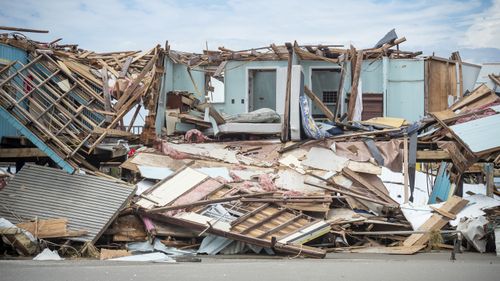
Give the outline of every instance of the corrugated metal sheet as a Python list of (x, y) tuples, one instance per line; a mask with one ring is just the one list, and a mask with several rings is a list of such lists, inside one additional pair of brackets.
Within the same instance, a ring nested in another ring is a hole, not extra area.
[[(3, 44), (0, 44), (0, 66), (11, 62), (17, 60), (23, 63), (23, 64), (27, 62), (27, 54), (24, 50), (14, 47)], [(18, 136), (21, 134), (16, 129), (3, 118), (0, 115), (0, 139), (4, 136)]]
[(3, 217), (16, 224), (22, 220), (37, 218), (41, 219), (56, 218), (68, 218), (68, 227), (73, 230), (87, 230), (89, 234), (73, 239), (79, 241), (90, 241), (95, 242), (115, 217), (117, 213), (134, 193), (134, 189), (130, 186), (100, 177), (85, 175), (71, 175), (61, 170), (47, 167), (32, 165), (25, 165), (21, 170), (0, 193), (0, 217)]
[(450, 129), (470, 148), (472, 152), (476, 153), (486, 151), (500, 146), (500, 130), (498, 130), (498, 126), (500, 123), (500, 113), (495, 115), (486, 117), (463, 123), (451, 126)]

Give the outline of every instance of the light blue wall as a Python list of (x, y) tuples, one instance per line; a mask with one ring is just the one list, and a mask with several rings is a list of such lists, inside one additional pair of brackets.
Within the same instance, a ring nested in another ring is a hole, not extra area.
[(381, 59), (377, 60), (365, 60), (363, 61), (361, 73), (362, 89), (363, 94), (368, 93), (383, 93), (383, 64)]
[(187, 91), (196, 94), (200, 100), (204, 99), (205, 85), (205, 75), (203, 71), (199, 71), (195, 69), (192, 69), (191, 72), (193, 79), (196, 84), (199, 94), (196, 90), (187, 70), (187, 66), (180, 64), (173, 64), (172, 68), (173, 70), (173, 78), (172, 89), (175, 91)]
[(247, 83), (246, 79), (248, 79), (247, 72), (247, 68), (260, 68), (283, 67), (287, 67), (287, 61), (253, 61), (249, 62), (241, 61), (228, 61), (225, 67), (224, 76), (224, 82), (225, 94), (224, 103), (215, 104), (215, 107), (220, 111), (227, 114), (236, 114), (246, 112), (248, 107), (247, 94)]
[(409, 121), (412, 122), (420, 120), (424, 115), (424, 60), (420, 59), (388, 59), (387, 88), (387, 92), (384, 98), (386, 105), (386, 112), (385, 116), (404, 118)]
[[(1, 65), (9, 63), (16, 60), (24, 64), (28, 63), (27, 62), (27, 54), (24, 50), (14, 47), (8, 45), (0, 44), (0, 63)], [(8, 123), (6, 119), (0, 116), (0, 139), (4, 136), (19, 136), (20, 134), (18, 130), (9, 123)]]
[[(384, 116), (399, 117), (412, 121), (419, 120), (424, 114), (424, 61), (420, 59), (387, 59), (387, 72), (384, 77), (384, 66), (382, 58), (377, 60), (368, 60), (363, 62), (361, 76), (363, 93), (384, 93)], [(249, 68), (285, 68), (286, 72), (287, 61), (228, 61), (225, 67), (224, 77), (224, 103), (213, 104), (219, 111), (228, 114), (234, 114), (246, 112), (248, 108), (247, 91), (247, 72)], [(174, 64), (169, 60), (167, 67), (166, 77), (167, 81), (166, 85), (167, 91), (174, 90), (196, 92), (184, 65)], [(304, 60), (298, 62), (303, 68), (305, 85), (311, 88), (311, 68), (341, 67), (337, 64), (321, 61), (312, 61)], [(192, 73), (200, 91), (204, 93), (204, 72), (192, 70)], [(344, 91), (349, 94), (351, 82), (351, 67), (348, 61), (345, 70)], [(346, 112), (345, 98), (342, 107), (342, 112)]]
[(170, 58), (166, 57), (165, 60), (165, 66), (164, 64), (165, 69), (164, 80), (165, 78), (165, 83), (164, 85), (167, 92), (172, 91), (173, 91), (174, 87), (174, 78), (173, 80), (174, 74), (174, 64)]

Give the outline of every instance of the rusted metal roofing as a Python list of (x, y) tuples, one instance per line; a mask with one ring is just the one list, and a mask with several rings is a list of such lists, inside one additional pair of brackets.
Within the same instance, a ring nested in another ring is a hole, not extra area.
[(25, 165), (0, 193), (0, 216), (16, 224), (23, 220), (35, 219), (68, 218), (68, 228), (72, 230), (84, 230), (89, 231), (87, 235), (74, 238), (71, 240), (95, 242), (134, 193), (135, 188), (117, 181), (91, 175), (69, 174), (62, 170), (36, 165)]

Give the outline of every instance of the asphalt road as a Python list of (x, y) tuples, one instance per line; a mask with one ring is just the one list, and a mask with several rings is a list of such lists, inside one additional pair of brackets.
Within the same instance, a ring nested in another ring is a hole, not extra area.
[(413, 280), (425, 281), (430, 280), (479, 281), (500, 280), (500, 258), (489, 254), (485, 255), (470, 253), (457, 255), (457, 261), (450, 261), (448, 253), (425, 253), (412, 256), (394, 256), (374, 254), (331, 254), (325, 259), (320, 260), (310, 259), (268, 258), (264, 256), (258, 259), (246, 256), (217, 258), (203, 257), (201, 262), (180, 262), (175, 264), (118, 262), (89, 260), (42, 261), (22, 260), (0, 260), (0, 281), (21, 280), (36, 280), (40, 281), (73, 280), (109, 281), (144, 280), (150, 281), (161, 280), (173, 280), (177, 281), (190, 280), (215, 280), (219, 281), (228, 280), (250, 280), (254, 281), (271, 280), (299, 280), (303, 281), (326, 280), (347, 280), (352, 281), (361, 280), (365, 281), (370, 280), (396, 280), (400, 281)]

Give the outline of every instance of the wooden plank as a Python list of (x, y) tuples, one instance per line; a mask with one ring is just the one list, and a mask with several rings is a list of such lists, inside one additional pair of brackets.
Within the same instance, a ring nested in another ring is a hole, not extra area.
[(430, 161), (437, 160), (435, 161), (444, 160), (450, 160), (450, 156), (448, 152), (444, 150), (417, 150), (417, 161)]
[[(208, 176), (193, 169), (186, 167), (167, 177), (143, 194), (144, 198), (139, 200), (136, 204), (146, 209), (151, 209), (154, 207), (161, 207), (170, 203), (193, 188), (201, 183), (208, 178)], [(156, 201), (158, 204), (151, 203)]]
[[(361, 195), (353, 191), (349, 190), (347, 190), (343, 187), (339, 185), (334, 184), (334, 186), (319, 185), (316, 181), (312, 182), (308, 180), (307, 179), (304, 183), (308, 185), (312, 186), (326, 190), (339, 193), (345, 195), (375, 203), (385, 206), (394, 207), (398, 206), (400, 204), (393, 204), (377, 199)], [(332, 185), (333, 183), (328, 182)], [(313, 176), (315, 175), (310, 174)]]
[(426, 247), (424, 246), (426, 245), (418, 245), (414, 246), (407, 246), (385, 247), (371, 247), (356, 249), (351, 249), (350, 252), (355, 253), (370, 253), (383, 254), (404, 255), (411, 255), (416, 253)]
[(346, 64), (345, 57), (341, 68), (339, 87), (337, 93), (337, 101), (335, 113), (336, 117), (335, 116), (335, 121), (339, 121), (337, 116), (340, 116), (341, 112), (341, 105), (343, 104), (344, 96), (343, 97), (345, 79), (346, 73)]
[(438, 213), (443, 216), (451, 220), (452, 220), (456, 219), (456, 215), (441, 209), (433, 206), (429, 206), (430, 208)]
[[(440, 214), (434, 214), (417, 230), (423, 231), (430, 232), (439, 230), (445, 226), (448, 222), (449, 218), (445, 217)], [(455, 215), (461, 210), (465, 207), (468, 201), (460, 197), (456, 196), (452, 196), (440, 209), (445, 212)], [(404, 246), (408, 246), (423, 245), (429, 241), (430, 237), (430, 233), (426, 233), (422, 234), (413, 234), (406, 239), (403, 243)]]
[(344, 168), (342, 171), (342, 174), (354, 181), (358, 182), (376, 195), (380, 198), (388, 203), (393, 204), (399, 205), (398, 203), (383, 191), (379, 189), (376, 185), (373, 185), (362, 177), (362, 176), (353, 171), (348, 168)]
[(408, 151), (408, 137), (406, 133), (405, 132), (403, 139), (403, 165), (404, 189), (404, 202), (405, 204), (409, 202), (410, 195), (409, 180), (409, 169), (408, 156), (409, 158)]
[(138, 104), (134, 113), (129, 124), (128, 129), (127, 127), (127, 132), (131, 132), (132, 129), (136, 119), (140, 111), (142, 105), (140, 104)]
[(116, 78), (118, 78), (120, 74), (113, 68), (108, 65), (105, 61), (101, 59), (97, 59), (97, 62), (104, 68), (111, 72), (115, 77)]
[(133, 57), (131, 56), (129, 57), (128, 57), (122, 66), (120, 71), (119, 74), (118, 78), (125, 78), (131, 63), (133, 59)]
[(287, 74), (285, 100), (284, 117), (283, 115), (282, 126), (281, 135), (280, 137), (282, 142), (287, 142), (290, 138), (290, 113), (291, 85), (292, 65), (293, 49), (290, 43), (286, 43), (287, 48), (289, 53), (288, 55)]
[(448, 108), (448, 96), (456, 96), (456, 77), (451, 77), (455, 72), (455, 63), (451, 63), (451, 65), (449, 61), (442, 61), (431, 58), (427, 59), (429, 72), (428, 91), (428, 101), (427, 108), (428, 112), (432, 112), (444, 110)]
[(457, 61), (459, 74), (459, 97), (462, 97), (464, 92), (463, 78), (463, 74), (462, 63), (461, 57), (458, 51), (452, 53), (452, 59)]
[(103, 248), (100, 252), (100, 260), (106, 260), (114, 258), (124, 257), (127, 256), (131, 256), (132, 254), (126, 250), (122, 250), (108, 249)]
[(16, 31), (19, 32), (37, 33), (50, 33), (48, 32), (50, 31), (46, 30), (31, 29), (25, 28), (10, 27), (6, 26), (0, 26), (0, 30)]
[(42, 151), (37, 148), (0, 148), (0, 158), (18, 158), (39, 157), (47, 157), (47, 155)]
[(213, 77), (220, 77), (225, 68), (225, 67), (227, 63), (227, 61), (222, 61), (218, 66), (213, 75)]
[(483, 167), (485, 176), (486, 186), (486, 195), (490, 197), (495, 197), (493, 196), (495, 188), (494, 177), (494, 164), (492, 163), (485, 163)]
[(307, 96), (314, 102), (327, 118), (329, 120), (333, 121), (335, 116), (334, 115), (324, 103), (320, 100), (318, 96), (313, 93), (307, 86), (304, 86), (304, 90)]
[[(444, 121), (440, 119), (435, 115), (431, 113), (429, 113), (443, 128), (446, 131), (444, 132), (449, 132), (453, 137), (464, 149), (466, 151), (465, 154), (470, 155), (475, 155), (470, 149), (456, 133), (448, 127)], [(472, 158), (471, 161), (473, 161)]]
[(16, 226), (25, 230), (31, 233), (38, 238), (53, 238), (72, 237), (81, 236), (87, 234), (87, 231), (82, 230), (76, 231), (71, 231), (67, 229), (68, 220), (65, 218), (60, 218), (56, 219), (37, 220), (34, 222), (23, 222), (16, 225)]
[[(348, 121), (352, 121), (353, 116), (355, 108), (358, 92), (358, 88), (360, 77), (363, 58), (363, 51), (358, 51), (356, 55), (356, 59), (354, 73), (351, 86), (351, 93), (349, 98), (348, 117)], [(352, 66), (352, 62), (351, 60), (351, 64)]]
[(123, 95), (122, 95), (114, 106), (114, 107), (118, 112), (124, 104), (126, 104), (130, 97), (134, 93), (139, 85), (142, 81), (146, 75), (153, 67), (156, 61), (156, 56), (152, 59), (151, 59), (138, 76), (134, 80), (131, 85), (128, 86)]
[(454, 111), (462, 108), (483, 98), (493, 93), (492, 92), (485, 84), (481, 84), (480, 86), (473, 90), (471, 94), (464, 98), (458, 101), (449, 108)]
[[(102, 89), (104, 97), (104, 105), (105, 111), (110, 112), (112, 111), (111, 98), (108, 81), (108, 72), (105, 67), (101, 69), (102, 85)], [(105, 117), (106, 122), (111, 122), (113, 116), (107, 115)]]

